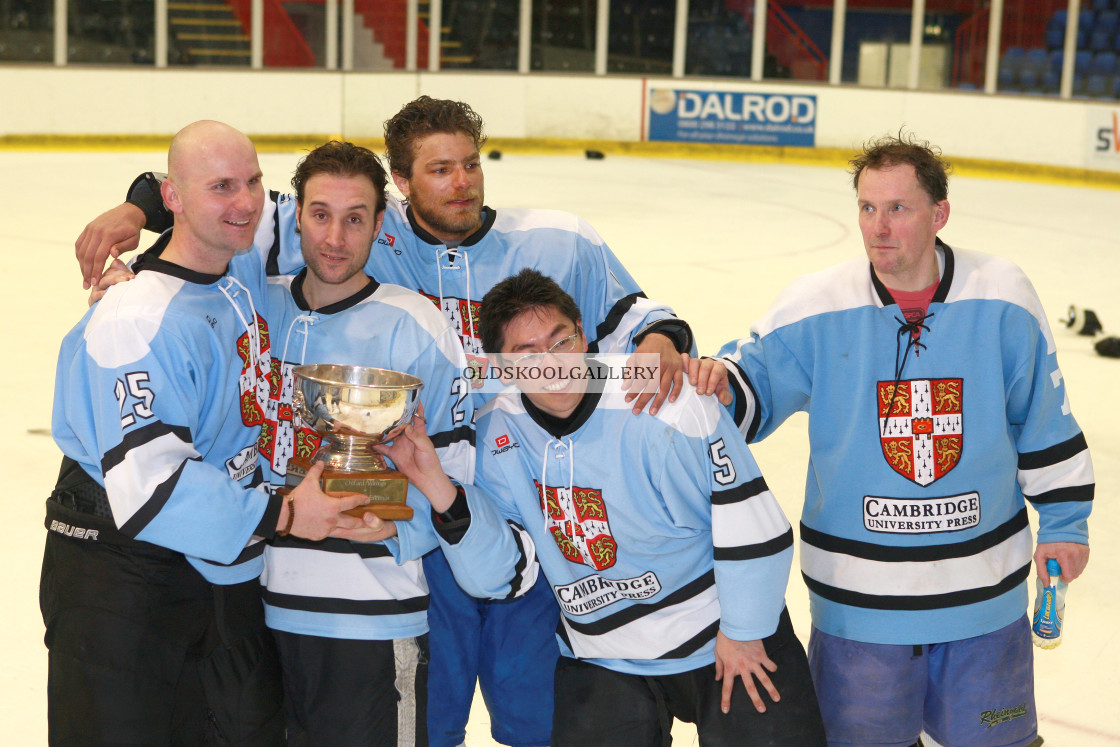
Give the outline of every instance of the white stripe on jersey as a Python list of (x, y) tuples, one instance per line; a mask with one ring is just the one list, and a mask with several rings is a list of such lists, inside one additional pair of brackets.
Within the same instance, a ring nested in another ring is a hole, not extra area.
[(573, 630), (567, 617), (561, 616), (571, 648), (577, 658), (626, 659), (644, 660), (657, 658), (679, 647), (684, 642), (691, 640), (720, 619), (721, 610), (716, 585), (712, 585), (699, 594), (674, 605), (653, 612), (603, 634), (586, 635)]
[(761, 544), (780, 537), (790, 530), (790, 525), (770, 491), (766, 490), (748, 499), (727, 504), (712, 504), (712, 533), (714, 548), (733, 547)]
[(1083, 449), (1071, 457), (1058, 463), (1032, 470), (1018, 470), (1018, 481), (1024, 496), (1038, 496), (1054, 489), (1076, 486), (1085, 486), (1094, 484), (1094, 473), (1089, 451)]
[[(408, 560), (398, 565), (392, 556), (364, 558), (352, 553), (338, 553), (294, 547), (271, 547), (263, 580), (275, 592), (303, 597), (371, 601), (407, 599), (429, 595), (428, 586), (423, 574), (421, 560)], [(282, 586), (275, 583), (282, 578)]]
[(118, 526), (122, 526), (129, 521), (136, 511), (144, 507), (160, 485), (172, 476), (182, 465), (185, 460), (201, 458), (197, 450), (173, 433), (166, 433), (127, 451), (121, 462), (111, 468), (104, 476), (106, 492), (113, 497), (112, 508), (114, 519)]
[(862, 594), (881, 595), (889, 588), (897, 596), (919, 596), (926, 597), (994, 586), (1031, 561), (1033, 549), (1032, 530), (1027, 526), (1002, 542), (975, 555), (922, 562), (892, 562), (869, 560), (845, 554), (825, 551), (802, 540), (800, 546), (802, 571), (810, 578), (829, 586)]

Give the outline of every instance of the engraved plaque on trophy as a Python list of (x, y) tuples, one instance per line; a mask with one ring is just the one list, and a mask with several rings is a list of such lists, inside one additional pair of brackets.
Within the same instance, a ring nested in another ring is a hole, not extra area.
[(314, 462), (325, 462), (321, 485), (325, 492), (359, 492), (370, 497), (372, 502), (345, 513), (359, 516), (370, 510), (382, 519), (411, 520), (414, 511), (406, 505), (407, 477), (388, 466), (384, 458), (373, 449), (373, 445), (394, 439), (412, 418), (418, 406), (422, 380), (409, 374), (378, 368), (324, 364), (299, 366), (293, 369), (294, 380), (293, 407), (305, 427), (312, 429), (319, 437), (318, 447), (305, 453), (297, 453), (288, 461), (286, 482), (289, 489), (298, 485)]

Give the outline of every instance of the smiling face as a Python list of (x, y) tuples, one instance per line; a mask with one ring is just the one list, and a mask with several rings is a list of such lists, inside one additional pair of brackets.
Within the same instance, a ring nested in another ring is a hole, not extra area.
[(504, 326), (501, 352), (503, 365), (512, 366), (515, 360), (532, 353), (546, 353), (539, 362), (540, 369), (558, 373), (559, 376), (542, 384), (542, 380), (534, 379), (523, 390), (531, 402), (542, 411), (559, 418), (570, 416), (579, 404), (586, 390), (586, 378), (573, 379), (563, 373), (577, 362), (570, 359), (557, 357), (546, 352), (559, 344), (566, 347), (564, 340), (573, 334), (577, 335), (572, 353), (587, 353), (587, 343), (581, 326), (563, 314), (554, 306), (531, 308), (516, 316)]
[(474, 141), (467, 134), (438, 132), (420, 139), (415, 146), (411, 175), (407, 178), (398, 172), (393, 173), (394, 183), (408, 200), (417, 221), (425, 230), (444, 242), (458, 242), (468, 237), (481, 226), (481, 212), (484, 196), (484, 182), (479, 151)]
[(936, 235), (946, 224), (949, 214), (948, 200), (934, 201), (918, 182), (914, 167), (908, 163), (877, 169), (866, 168), (859, 174), (858, 191), (859, 223), (868, 257), (879, 280), (890, 289), (915, 292), (928, 287), (938, 280), (938, 267), (935, 246)]
[(302, 254), (309, 271), (302, 290), (312, 308), (321, 308), (351, 296), (370, 281), (362, 271), (371, 251), (371, 245), (379, 230), (384, 213), (378, 210), (379, 198), (377, 189), (368, 177), (319, 173), (308, 178), (303, 188), (303, 197), (297, 216), (297, 225), (300, 231)]
[(169, 152), (169, 177), (164, 183), (161, 195), (174, 216), (173, 246), (169, 245), (165, 258), (201, 271), (222, 272), (234, 254), (250, 247), (263, 209), (264, 193), (256, 152), (252, 144), (242, 133), (216, 122), (202, 122), (189, 126), (177, 135)]

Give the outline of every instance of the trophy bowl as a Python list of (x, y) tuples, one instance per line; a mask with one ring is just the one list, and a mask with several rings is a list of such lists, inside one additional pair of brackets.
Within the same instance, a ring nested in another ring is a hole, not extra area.
[(319, 446), (310, 453), (296, 453), (288, 462), (287, 483), (289, 488), (298, 484), (314, 462), (325, 463), (321, 489), (330, 492), (359, 492), (371, 497), (371, 503), (348, 512), (359, 515), (369, 510), (386, 519), (409, 519), (413, 512), (405, 503), (408, 479), (390, 467), (372, 446), (393, 439), (413, 417), (419, 404), (422, 379), (405, 373), (370, 367), (319, 364), (293, 367), (293, 406), (304, 427), (312, 429), (319, 437)]

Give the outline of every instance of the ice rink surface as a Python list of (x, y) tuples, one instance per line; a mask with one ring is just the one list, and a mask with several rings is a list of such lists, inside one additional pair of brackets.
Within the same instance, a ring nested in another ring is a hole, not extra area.
[[(702, 353), (712, 354), (723, 342), (743, 336), (781, 288), (799, 274), (834, 264), (863, 252), (850, 180), (842, 168), (620, 157), (591, 161), (572, 156), (528, 156), (507, 153), (500, 161), (484, 160), (488, 204), (497, 207), (548, 207), (576, 212), (596, 227), (650, 297), (667, 302), (693, 326)], [(1052, 324), (1073, 409), (1092, 450), (1098, 488), (1091, 524), (1092, 557), (1085, 575), (1070, 587), (1065, 640), (1058, 650), (1035, 652), (1040, 732), (1052, 747), (1102, 747), (1120, 744), (1115, 694), (1120, 691), (1120, 509), (1120, 360), (1098, 357), (1089, 342), (1055, 323), (1071, 303), (1096, 310), (1108, 334), (1120, 334), (1120, 191), (957, 176), (950, 181), (951, 216), (941, 236), (951, 245), (1003, 255), (1017, 262), (1033, 280)], [(4, 410), (0, 432), (3, 476), (12, 482), (0, 498), (7, 523), (0, 564), (8, 580), (0, 626), (0, 741), (7, 745), (46, 745), (46, 657), (37, 594), (43, 539), (43, 504), (56, 478), (60, 454), (48, 435), (58, 343), (87, 307), (72, 247), (86, 221), (119, 202), (137, 172), (165, 168), (165, 156), (157, 152), (0, 152), (0, 251), (10, 264), (1, 298), (4, 360), (0, 373)], [(796, 527), (807, 459), (806, 420), (798, 415), (766, 441), (752, 447), (767, 480)], [(795, 567), (786, 596), (798, 634), (807, 642), (809, 627), (807, 592)], [(266, 186), (284, 191), (299, 153), (261, 155)], [(476, 708), (466, 743), (473, 747), (492, 746), (485, 712)], [(678, 724), (676, 745), (695, 745), (695, 732)]]

